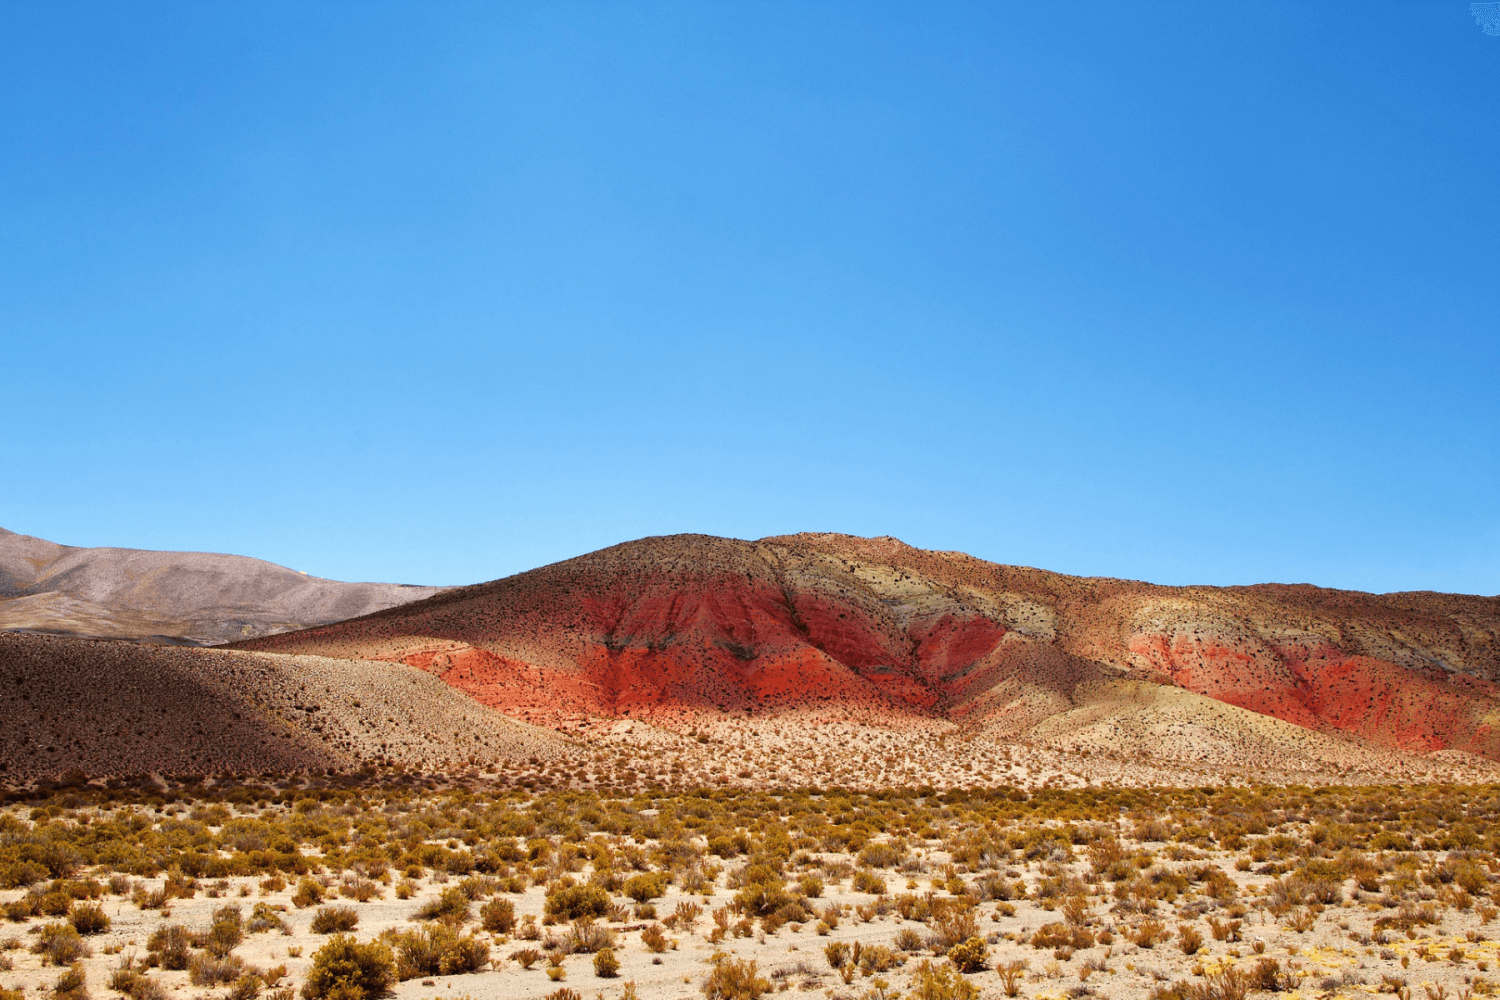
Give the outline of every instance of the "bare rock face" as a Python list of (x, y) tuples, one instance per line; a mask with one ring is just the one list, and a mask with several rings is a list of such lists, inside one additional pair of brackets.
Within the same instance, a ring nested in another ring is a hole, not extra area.
[(585, 715), (657, 719), (812, 710), (882, 718), (942, 718), (1017, 733), (1096, 703), (1089, 730), (1096, 742), (1109, 743), (1099, 712), (1138, 711), (1118, 695), (1120, 681), (1177, 688), (1299, 726), (1411, 752), (1457, 750), (1500, 760), (1500, 599), (1423, 593), (1375, 595), (1294, 586), (1172, 588), (1112, 579), (1074, 577), (913, 548), (894, 539), (804, 534), (747, 541), (692, 535), (643, 539), (497, 581), (453, 590), (353, 620), (235, 643), (248, 649), (394, 661), (425, 669), (500, 711), (543, 721)]
[(347, 619), (433, 595), (443, 588), (377, 583), (347, 583), (317, 578), (258, 559), (231, 555), (64, 546), (0, 529), (0, 629), (131, 639), (158, 644), (212, 644)]

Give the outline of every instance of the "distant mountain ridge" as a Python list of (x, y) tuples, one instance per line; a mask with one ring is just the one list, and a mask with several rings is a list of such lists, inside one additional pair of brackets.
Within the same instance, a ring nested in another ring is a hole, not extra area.
[(381, 583), (347, 583), (319, 578), (254, 558), (224, 554), (71, 547), (0, 529), (0, 628), (107, 638), (210, 644), (339, 621), (431, 596), (445, 588)]
[[(804, 534), (749, 541), (694, 535), (647, 538), (345, 622), (235, 643), (249, 649), (404, 662), (431, 671), (486, 704), (526, 718), (553, 719), (571, 715), (654, 717), (800, 711), (939, 717), (1016, 735), (1045, 723), (1054, 740), (1107, 747), (1131, 711), (1136, 738), (1149, 744), (1152, 730), (1134, 706), (1159, 703), (1158, 690), (1182, 689), (1234, 708), (1223, 723), (1242, 735), (1267, 716), (1321, 732), (1414, 752), (1461, 751), (1500, 761), (1500, 598), (1418, 593), (1375, 595), (1295, 585), (1168, 587), (1123, 580), (1078, 577), (987, 562), (962, 553), (923, 551), (890, 538)], [(1174, 711), (1202, 712), (1177, 697)]]

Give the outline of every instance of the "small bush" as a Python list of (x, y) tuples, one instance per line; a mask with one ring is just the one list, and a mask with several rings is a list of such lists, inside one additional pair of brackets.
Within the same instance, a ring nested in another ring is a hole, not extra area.
[(435, 920), (453, 924), (463, 924), (470, 916), (471, 901), (464, 891), (457, 887), (451, 887), (444, 890), (439, 897), (424, 904), (417, 912), (417, 919)]
[(1027, 964), (1021, 960), (1013, 960), (997, 967), (997, 973), (1001, 981), (1002, 989), (1007, 997), (1016, 997), (1020, 991), (1020, 986)]
[(509, 956), (511, 960), (521, 965), (523, 969), (530, 970), (535, 963), (541, 960), (545, 956), (536, 948), (524, 948), (514, 952)]
[(916, 970), (914, 985), (909, 995), (913, 1000), (976, 1000), (979, 994), (978, 988), (968, 981), (951, 965), (946, 964), (937, 966), (925, 961)]
[(626, 880), (622, 888), (622, 893), (638, 903), (646, 903), (659, 897), (666, 891), (667, 877), (661, 873), (647, 873), (635, 875)]
[(618, 974), (620, 963), (612, 950), (607, 948), (599, 951), (594, 956), (593, 965), (596, 976), (603, 978), (615, 978)]
[(878, 972), (886, 972), (905, 963), (904, 957), (882, 945), (871, 945), (862, 948), (857, 960), (858, 967), (862, 974), (868, 976)]
[(595, 953), (601, 950), (613, 948), (614, 942), (614, 934), (609, 928), (595, 923), (586, 917), (574, 922), (564, 939), (563, 946), (568, 953)]
[(701, 991), (706, 1000), (757, 1000), (771, 989), (770, 981), (758, 975), (757, 962), (734, 959), (725, 959), (716, 963), (702, 984)]
[(160, 982), (146, 975), (144, 971), (136, 966), (132, 959), (126, 958), (111, 972), (108, 984), (109, 989), (120, 993), (134, 1000), (165, 1000), (167, 992)]
[(88, 1000), (89, 994), (86, 983), (86, 975), (81, 965), (74, 965), (69, 967), (58, 979), (54, 984), (51, 990), (54, 1000)]
[(326, 892), (323, 886), (311, 878), (304, 878), (300, 882), (296, 891), (292, 897), (293, 904), (299, 908), (305, 908), (309, 906), (320, 904), (324, 901)]
[(267, 932), (271, 930), (279, 930), (286, 934), (290, 934), (290, 928), (270, 904), (262, 902), (255, 904), (245, 930), (251, 934)]
[(922, 935), (913, 928), (905, 927), (897, 931), (893, 939), (893, 946), (904, 952), (917, 952), (923, 950), (926, 946)]
[(41, 956), (43, 965), (70, 966), (81, 959), (91, 954), (91, 950), (71, 924), (53, 923), (42, 927), (37, 939), (30, 949)]
[(111, 921), (100, 904), (94, 903), (82, 903), (74, 906), (69, 915), (69, 921), (77, 932), (82, 935), (93, 935), (106, 932), (110, 929)]
[(661, 953), (667, 950), (668, 944), (667, 938), (661, 925), (653, 923), (644, 928), (641, 932), (642, 943), (653, 953)]
[(0, 867), (0, 889), (26, 888), (46, 879), (50, 873), (46, 867), (33, 861), (22, 861)]
[(451, 925), (440, 924), (411, 931), (389, 931), (381, 937), (394, 950), (397, 978), (402, 981), (423, 976), (464, 974), (481, 971), (489, 962), (489, 945), (471, 935), (462, 934)]
[(234, 982), (244, 973), (245, 965), (244, 961), (236, 956), (228, 955), (220, 957), (205, 952), (192, 955), (188, 964), (189, 977), (192, 984), (198, 986), (213, 986)]
[(861, 869), (855, 872), (851, 884), (853, 891), (879, 895), (884, 895), (887, 891), (887, 886), (885, 880), (868, 869)]
[(545, 915), (568, 920), (575, 920), (581, 917), (601, 918), (607, 916), (612, 906), (608, 894), (602, 887), (592, 884), (562, 886), (546, 895), (544, 909)]
[(1189, 924), (1179, 925), (1178, 935), (1179, 945), (1185, 955), (1194, 955), (1201, 949), (1203, 942), (1203, 936), (1199, 930)]
[(947, 951), (947, 957), (961, 973), (973, 973), (987, 968), (988, 949), (984, 940), (976, 936), (955, 945)]
[(1151, 920), (1122, 932), (1128, 939), (1142, 949), (1151, 949), (1158, 943), (1167, 940), (1168, 935), (1163, 924), (1159, 921)]
[(511, 901), (502, 899), (492, 899), (482, 905), (479, 912), (481, 924), (484, 930), (492, 933), (507, 934), (514, 928), (516, 922), (514, 905)]
[(260, 977), (252, 973), (246, 973), (236, 980), (225, 995), (225, 1000), (257, 1000), (265, 984)]
[(360, 917), (354, 908), (345, 906), (319, 908), (311, 923), (311, 930), (318, 934), (327, 934), (353, 931), (357, 927)]
[(857, 861), (862, 865), (872, 868), (893, 868), (900, 864), (902, 853), (898, 845), (888, 842), (882, 842), (867, 845), (857, 854)]
[(201, 945), (213, 955), (221, 957), (226, 956), (244, 940), (242, 917), (238, 907), (231, 905), (214, 911), (212, 923), (208, 932), (201, 941)]
[(173, 971), (187, 970), (192, 942), (192, 934), (182, 925), (173, 924), (159, 927), (150, 936), (147, 943), (148, 951), (155, 954), (162, 968)]
[(337, 935), (316, 951), (302, 991), (305, 1000), (373, 1000), (391, 995), (395, 976), (395, 960), (389, 948), (377, 942), (362, 944), (350, 935)]

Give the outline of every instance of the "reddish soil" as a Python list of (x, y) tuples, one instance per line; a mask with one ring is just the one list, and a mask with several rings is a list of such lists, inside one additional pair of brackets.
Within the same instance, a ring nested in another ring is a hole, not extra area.
[(698, 535), (646, 539), (348, 621), (239, 643), (241, 648), (402, 662), (422, 668), (508, 714), (544, 721), (580, 716), (681, 717), (806, 709), (980, 721), (1069, 710), (1087, 682), (1130, 676), (1163, 682), (1312, 729), (1345, 732), (1406, 751), (1467, 750), (1499, 760), (1500, 599), (1432, 594), (1371, 595), (1300, 586), (1170, 588), (1122, 580), (1074, 577), (912, 548), (894, 539), (805, 534), (747, 542)]

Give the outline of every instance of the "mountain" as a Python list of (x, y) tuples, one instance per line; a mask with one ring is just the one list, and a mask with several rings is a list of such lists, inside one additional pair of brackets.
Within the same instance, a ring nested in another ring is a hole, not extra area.
[(493, 712), (420, 670), (396, 664), (259, 654), (0, 632), (0, 784), (81, 773), (91, 777), (156, 774), (253, 773), (283, 774), (313, 770), (353, 771), (367, 764), (398, 764), (409, 768), (463, 770), (472, 761), (555, 760), (567, 752), (567, 743), (554, 732), (531, 727)]
[(1360, 745), (1422, 753), (1456, 751), (1500, 760), (1500, 598), (1418, 593), (1376, 595), (1297, 585), (1170, 587), (995, 564), (960, 553), (918, 550), (891, 538), (801, 534), (748, 541), (689, 535), (642, 539), (489, 583), (460, 588), (344, 622), (237, 642), (237, 648), (399, 662), (421, 668), (505, 713), (551, 723), (592, 716), (666, 720), (798, 712), (830, 718), (944, 719), (1012, 738), (1046, 731), (1050, 740), (1108, 747), (1176, 740), (1179, 751), (1222, 730), (1236, 747), (1250, 739), (1272, 756), (1288, 733), (1252, 721), (1266, 717)]
[(434, 595), (444, 588), (377, 583), (347, 583), (317, 578), (258, 559), (231, 555), (65, 546), (0, 529), (0, 629), (20, 630), (186, 644), (210, 644), (347, 619)]

